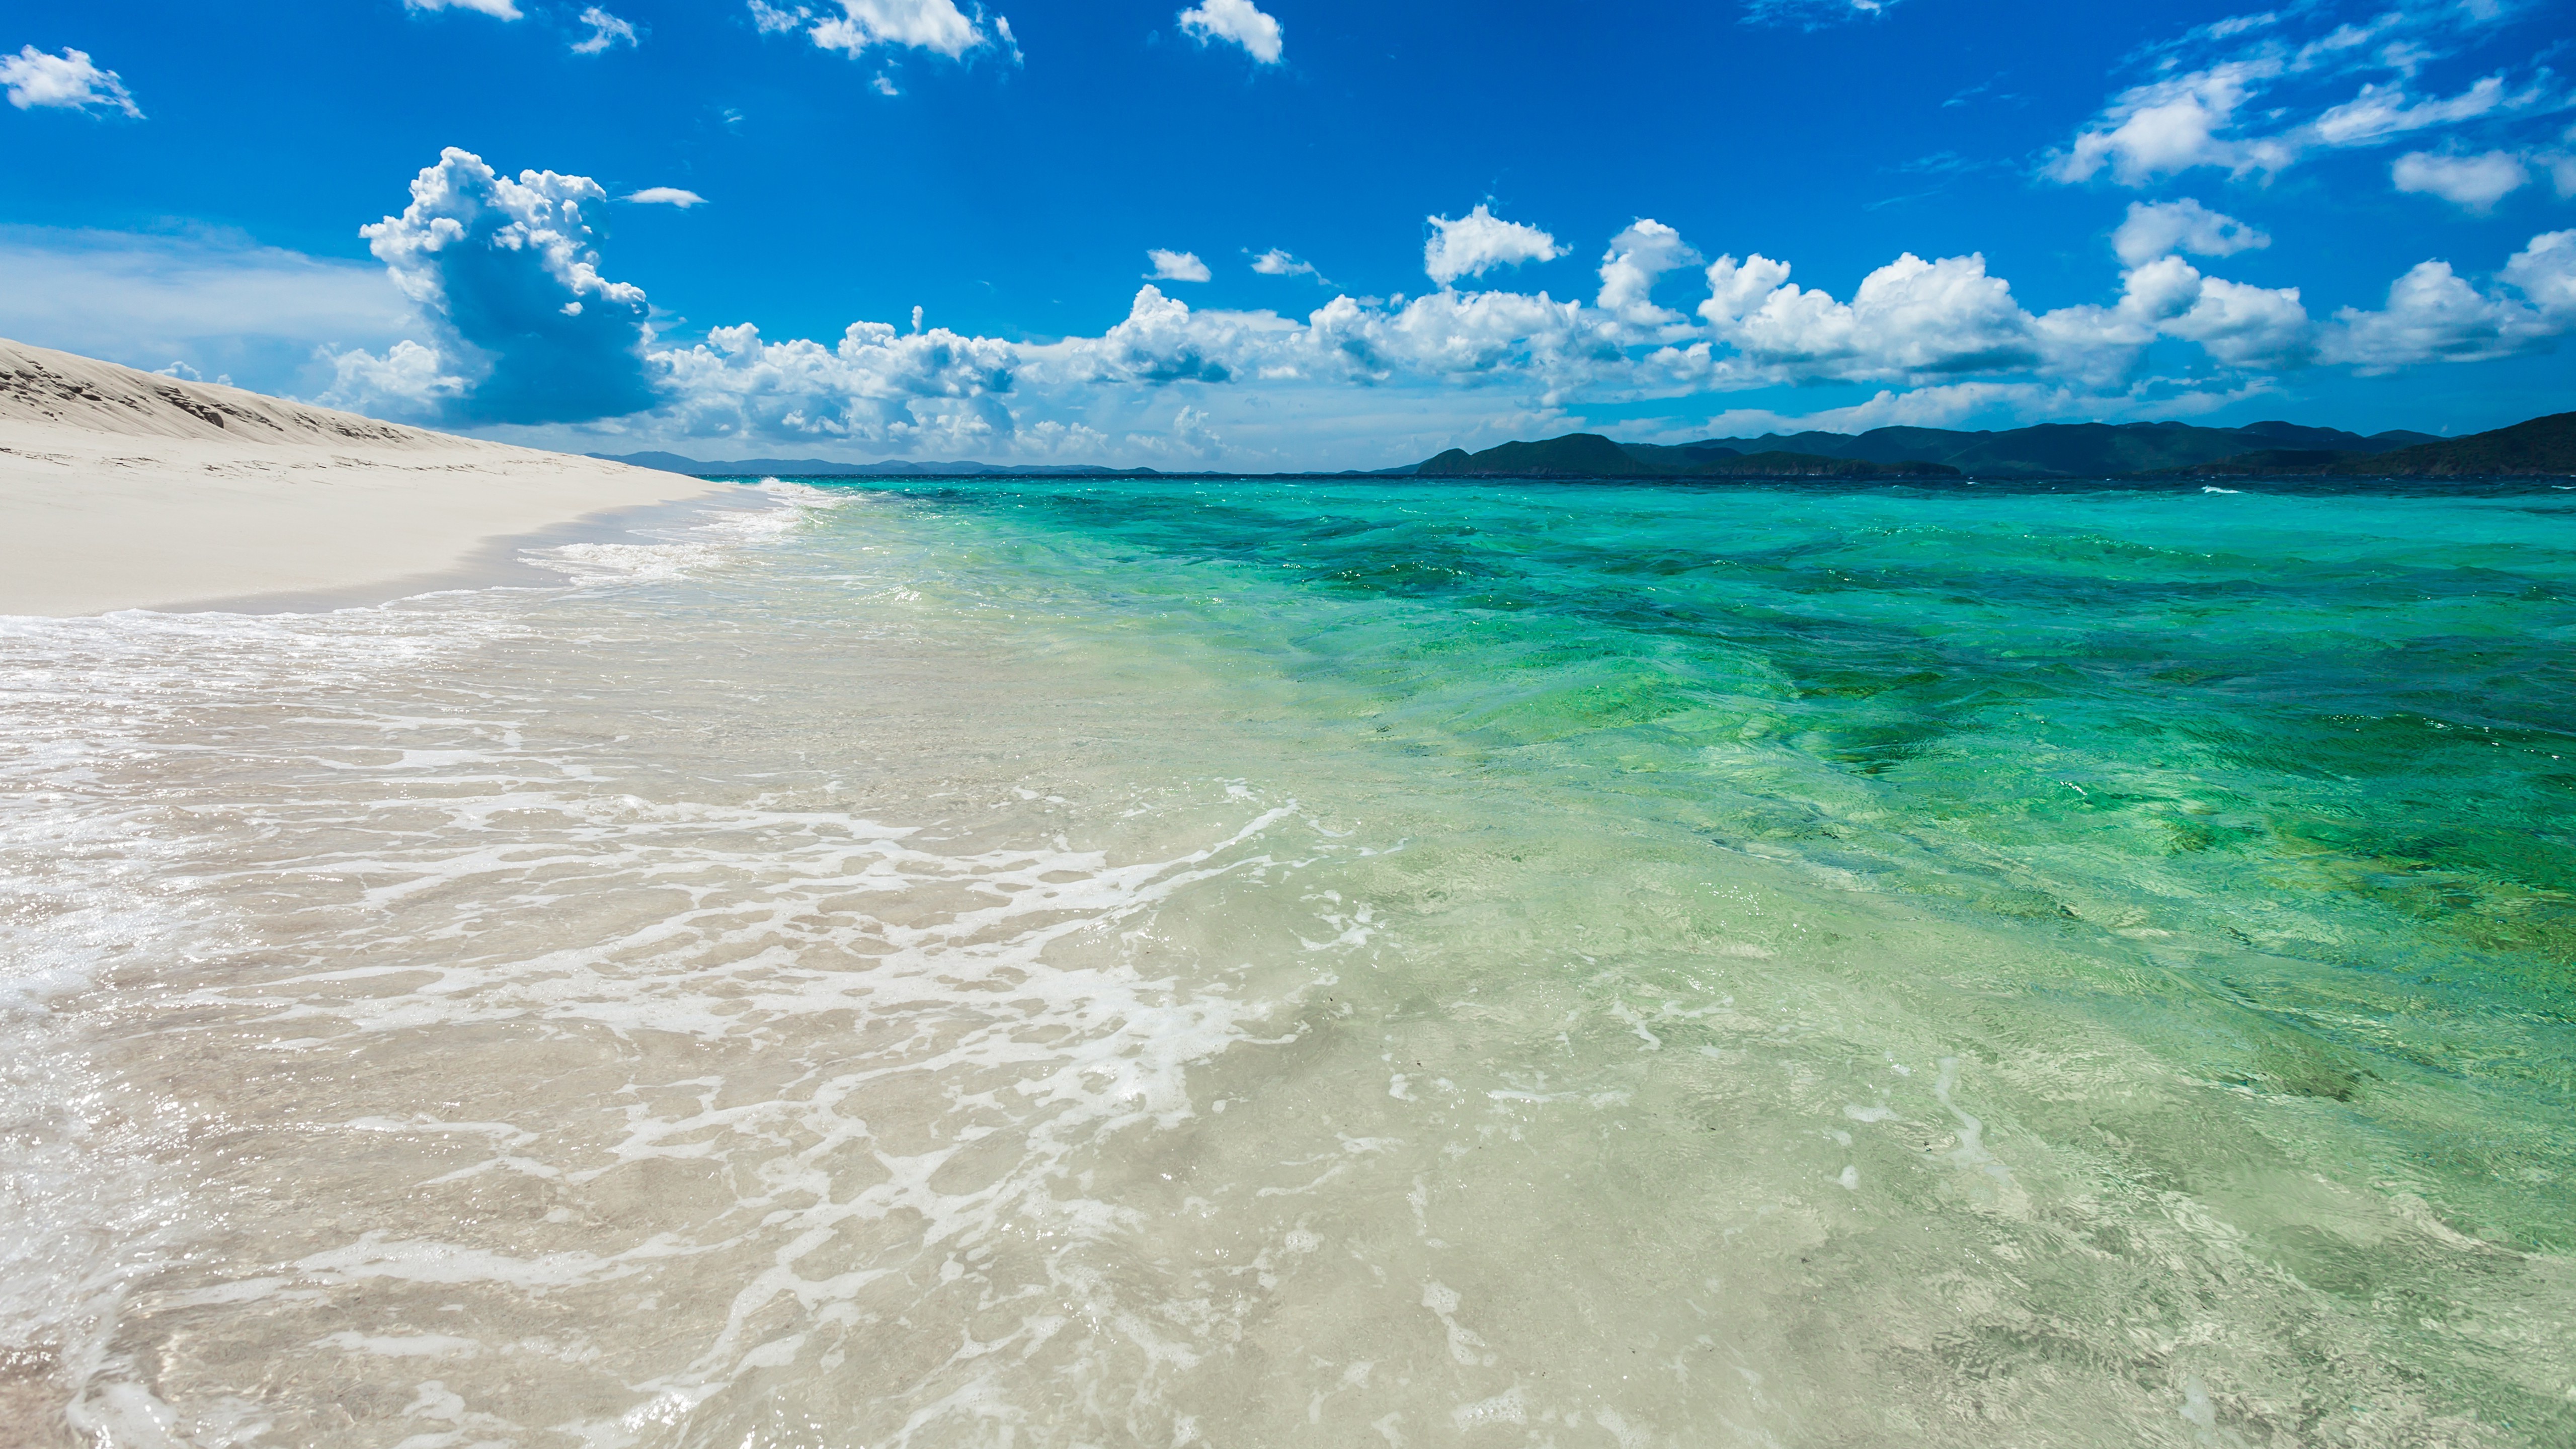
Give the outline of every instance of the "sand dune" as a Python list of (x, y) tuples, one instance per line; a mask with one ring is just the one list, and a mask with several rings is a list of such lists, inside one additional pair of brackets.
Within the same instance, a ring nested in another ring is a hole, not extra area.
[(133, 607), (170, 608), (279, 596), (389, 598), (451, 578), (506, 549), (507, 541), (603, 514), (708, 494), (711, 485), (678, 475), (405, 427), (227, 387), (187, 382), (92, 359), (0, 340), (0, 614), (70, 615)]

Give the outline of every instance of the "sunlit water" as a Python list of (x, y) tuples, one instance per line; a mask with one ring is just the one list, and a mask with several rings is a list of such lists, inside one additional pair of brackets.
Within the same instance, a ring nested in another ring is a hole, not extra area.
[(2092, 1445), (2570, 1445), (2576, 1425), (2576, 494), (2547, 488), (2420, 495), (1017, 482), (767, 490), (775, 504), (631, 542), (553, 550), (566, 588), (470, 592), (321, 615), (0, 622), (0, 1441), (131, 1446)]

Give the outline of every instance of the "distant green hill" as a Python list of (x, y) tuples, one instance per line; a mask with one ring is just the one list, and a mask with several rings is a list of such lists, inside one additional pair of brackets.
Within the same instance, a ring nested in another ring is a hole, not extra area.
[(1597, 477), (1636, 476), (1644, 470), (1636, 459), (1606, 436), (1578, 432), (1538, 442), (1510, 442), (1472, 454), (1453, 448), (1421, 464), (1417, 476), (1518, 476)]
[[(1784, 451), (1767, 451), (1753, 454), (1710, 459), (1691, 469), (1683, 476), (1766, 478), (1824, 477), (1851, 478), (1958, 478), (1962, 470), (1945, 465), (1912, 460), (1882, 463)], [(1708, 450), (1719, 454), (1729, 450)]]
[(2242, 478), (2260, 476), (2332, 476), (2353, 472), (2351, 465), (2373, 462), (2374, 455), (2335, 450), (2263, 449), (2180, 468), (2159, 470), (2147, 476)]
[(2450, 441), (2399, 429), (2369, 436), (2272, 420), (2224, 430), (2176, 422), (2121, 424), (2045, 424), (2012, 430), (1970, 432), (1894, 426), (1853, 435), (1819, 432), (1705, 440), (1681, 445), (1623, 444), (1598, 434), (1579, 433), (1533, 442), (1515, 441), (1475, 453), (1453, 448), (1415, 467), (1417, 476), (1559, 477), (1918, 478), (1969, 476), (2003, 479), (2313, 476), (2454, 477), (2576, 474), (2576, 412)]
[(2186, 467), (2161, 470), (2156, 476), (2253, 478), (2266, 477), (2453, 477), (2576, 476), (2576, 412), (2548, 416), (2457, 439), (2431, 441), (2375, 455), (2355, 451), (2271, 449), (2249, 452)]
[(2194, 465), (2262, 449), (2307, 449), (2376, 454), (2437, 440), (2426, 433), (2396, 431), (2371, 436), (2268, 420), (2239, 428), (2210, 428), (2178, 422), (2049, 424), (2011, 430), (1970, 432), (1916, 427), (1888, 427), (1854, 435), (1819, 432), (1707, 440), (1674, 450), (1630, 446), (1640, 453), (1723, 447), (1746, 453), (1777, 450), (1888, 463), (1919, 460), (1944, 464), (1976, 476), (2004, 478), (2111, 477)]
[(1702, 445), (1678, 448), (1620, 444), (1599, 434), (1578, 433), (1536, 442), (1514, 441), (1472, 454), (1453, 448), (1417, 466), (1416, 476), (1458, 476), (1591, 478), (1704, 477), (1775, 478), (1814, 477), (1956, 477), (1959, 470), (1915, 461), (1891, 464), (1775, 450), (1745, 456), (1732, 448)]

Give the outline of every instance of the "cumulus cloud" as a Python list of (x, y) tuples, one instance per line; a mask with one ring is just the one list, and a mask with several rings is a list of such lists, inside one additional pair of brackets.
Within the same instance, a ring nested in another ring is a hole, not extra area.
[(1295, 326), (1271, 313), (1197, 312), (1149, 283), (1135, 294), (1129, 315), (1098, 338), (1074, 338), (1049, 346), (1020, 349), (1023, 361), (1042, 383), (1163, 385), (1179, 382), (1223, 383), (1258, 373), (1274, 341)]
[(452, 9), (461, 9), (485, 14), (504, 21), (515, 21), (523, 17), (512, 0), (405, 0), (406, 8), (418, 11), (434, 12)]
[(1470, 383), (1533, 382), (1539, 387), (1541, 403), (1551, 407), (1572, 386), (1589, 379), (1607, 358), (1588, 345), (1597, 332), (1580, 301), (1555, 301), (1547, 295), (1496, 291), (1461, 293), (1445, 290), (1393, 307), (1372, 306), (1342, 295), (1310, 315), (1304, 344), (1317, 376), (1338, 375), (1365, 382), (1393, 382), (1409, 376)]
[(2222, 279), (2196, 277), (2189, 307), (2160, 321), (2161, 334), (2199, 344), (2215, 361), (2235, 368), (2284, 369), (2303, 365), (2313, 353), (2313, 328), (2297, 288), (2268, 289)]
[(837, 14), (801, 5), (789, 8), (748, 0), (756, 29), (765, 35), (802, 29), (817, 48), (839, 51), (855, 59), (875, 47), (921, 48), (956, 60), (975, 50), (992, 47), (997, 33), (1015, 60), (1018, 52), (1006, 18), (995, 17), (993, 34), (982, 28), (980, 10), (974, 19), (959, 10), (953, 0), (839, 0)]
[(889, 44), (933, 51), (953, 59), (991, 43), (982, 29), (958, 10), (952, 0), (841, 0), (842, 15), (819, 22), (810, 33), (817, 47), (840, 50), (855, 57), (871, 46)]
[(1847, 304), (1789, 281), (1790, 266), (1756, 254), (1742, 261), (1722, 256), (1706, 270), (1711, 295), (1698, 309), (1716, 338), (1734, 349), (1735, 358), (1715, 361), (1713, 378), (1731, 366), (1745, 370), (1745, 381), (1884, 380), (1931, 384), (1958, 377), (2031, 371), (2094, 390), (2122, 386), (2146, 346), (2162, 337), (2196, 342), (2217, 362), (2230, 367), (2276, 369), (2305, 365), (2311, 355), (2313, 329), (2296, 289), (2267, 289), (2207, 276), (2169, 252), (2124, 272), (2120, 301), (2108, 306), (2081, 303), (2034, 316), (2014, 299), (2004, 279), (1989, 275), (1979, 254), (1927, 261), (1908, 253), (1865, 277)]
[(1790, 265), (1754, 254), (1742, 262), (1724, 255), (1706, 268), (1711, 295), (1698, 310), (1716, 335), (1757, 366), (1817, 378), (1860, 379), (1895, 376), (1952, 374), (2032, 366), (2040, 358), (2030, 316), (2013, 299), (2006, 281), (1988, 274), (1981, 254), (1927, 262), (1909, 253), (1865, 276), (1849, 304), (1790, 282)]
[(2140, 186), (2158, 177), (2202, 166), (2218, 166), (2234, 174), (2277, 171), (2292, 159), (2293, 149), (2279, 140), (2228, 139), (2221, 135), (2261, 81), (2279, 73), (2277, 62), (2259, 60), (2225, 64), (2132, 88), (2115, 97), (2096, 124), (2078, 135), (2073, 145), (2044, 169), (2051, 178), (2067, 182), (2087, 181), (2108, 166), (2123, 185)]
[(905, 334), (886, 323), (857, 323), (832, 347), (804, 339), (767, 343), (751, 325), (714, 329), (700, 346), (656, 354), (667, 380), (669, 407), (684, 437), (828, 440), (867, 445), (880, 450), (963, 457), (1008, 438), (1013, 420), (1002, 396), (1012, 388), (1013, 348), (1001, 340), (964, 337), (943, 328)]
[(2313, 353), (2313, 327), (2296, 288), (2268, 289), (2208, 276), (2170, 253), (2123, 272), (2121, 299), (2113, 306), (2078, 305), (2057, 309), (2032, 320), (2051, 374), (2097, 389), (2112, 387), (2129, 376), (2141, 349), (2160, 337), (2195, 342), (2215, 361), (2228, 367), (2276, 371), (2306, 366)]
[(1211, 279), (1211, 271), (1204, 262), (1193, 253), (1150, 248), (1147, 254), (1155, 269), (1148, 276), (1154, 279), (1193, 282), (1205, 282)]
[(5, 86), (8, 102), (17, 109), (50, 108), (82, 109), (95, 106), (117, 110), (132, 118), (141, 119), (143, 115), (115, 72), (97, 67), (86, 52), (67, 48), (58, 55), (47, 54), (28, 44), (15, 56), (0, 56), (0, 86)]
[(621, 198), (631, 203), (668, 205), (683, 209), (705, 204), (706, 198), (692, 191), (675, 187), (658, 186), (640, 189)]
[(1703, 259), (1673, 228), (1652, 219), (1639, 219), (1612, 239), (1599, 271), (1601, 283), (1596, 306), (1634, 328), (1658, 329), (1688, 322), (1683, 314), (1655, 305), (1650, 295), (1657, 280), (1666, 273), (1702, 263)]
[(1187, 467), (1203, 467), (1214, 463), (1225, 451), (1225, 439), (1210, 426), (1210, 416), (1203, 408), (1184, 405), (1176, 413), (1167, 429), (1159, 433), (1131, 433), (1124, 439), (1130, 451), (1159, 460), (1167, 459)]
[(2576, 230), (2538, 235), (2501, 270), (2498, 287), (2481, 290), (2440, 260), (2421, 262), (2392, 284), (2384, 305), (2375, 311), (2342, 308), (2322, 351), (2326, 360), (2350, 364), (2365, 372), (2383, 372), (2427, 362), (2486, 360), (2546, 348), (2576, 325)]
[(639, 42), (637, 32), (633, 24), (593, 5), (582, 12), (579, 20), (590, 28), (590, 35), (570, 45), (573, 52), (583, 54), (601, 54), (619, 43), (634, 48)]
[(2219, 258), (2270, 245), (2270, 236), (2230, 216), (2209, 209), (2193, 198), (2167, 203), (2130, 203), (2126, 218), (2113, 237), (2114, 250), (2125, 267), (2135, 268), (2171, 253), (2182, 252)]
[(1200, 6), (1180, 11), (1176, 18), (1181, 30), (1203, 46), (1218, 40), (1241, 46), (1259, 65), (1280, 64), (1283, 52), (1283, 31), (1278, 19), (1258, 9), (1250, 0), (1205, 0)]
[(2561, 332), (2576, 326), (2576, 229), (2536, 235), (2523, 250), (2510, 259), (2500, 275), (2505, 283), (2521, 291), (2542, 318), (2556, 325)]
[(607, 200), (604, 190), (588, 178), (529, 170), (515, 180), (499, 175), (479, 157), (452, 146), (414, 179), (406, 211), (360, 230), (403, 294), (419, 307), (437, 335), (440, 374), (466, 379), (450, 410), (460, 420), (511, 423), (581, 421), (641, 411), (657, 402), (644, 353), (651, 336), (643, 290), (600, 275), (583, 206)]
[(393, 344), (381, 356), (358, 348), (335, 354), (324, 351), (323, 356), (333, 369), (330, 382), (316, 400), (325, 406), (368, 412), (391, 412), (417, 418), (436, 418), (446, 413), (467, 390), (467, 379), (450, 371), (438, 351), (406, 338)]
[(2500, 149), (2477, 155), (2442, 154), (2415, 152), (2401, 156), (2392, 164), (2392, 183), (2398, 191), (2432, 195), (2471, 211), (2483, 212), (2530, 180), (2529, 172), (2520, 157)]
[(1425, 247), (1425, 270), (1434, 282), (1446, 288), (1460, 277), (1476, 277), (1497, 266), (1516, 266), (1529, 261), (1551, 261), (1564, 254), (1551, 235), (1538, 228), (1493, 217), (1487, 204), (1480, 203), (1465, 217), (1454, 219), (1434, 215), (1425, 219), (1434, 230)]

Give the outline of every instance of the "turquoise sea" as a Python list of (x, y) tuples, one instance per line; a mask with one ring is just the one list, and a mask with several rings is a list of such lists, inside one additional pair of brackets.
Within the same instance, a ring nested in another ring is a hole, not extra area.
[(0, 1388), (122, 1443), (402, 1445), (2576, 1445), (2576, 492), (2560, 487), (2141, 489), (1066, 479), (765, 482), (718, 516), (545, 554), (568, 581), (316, 615), (0, 622), (12, 1042), (0, 1094), (24, 1232), (0, 1279)]

